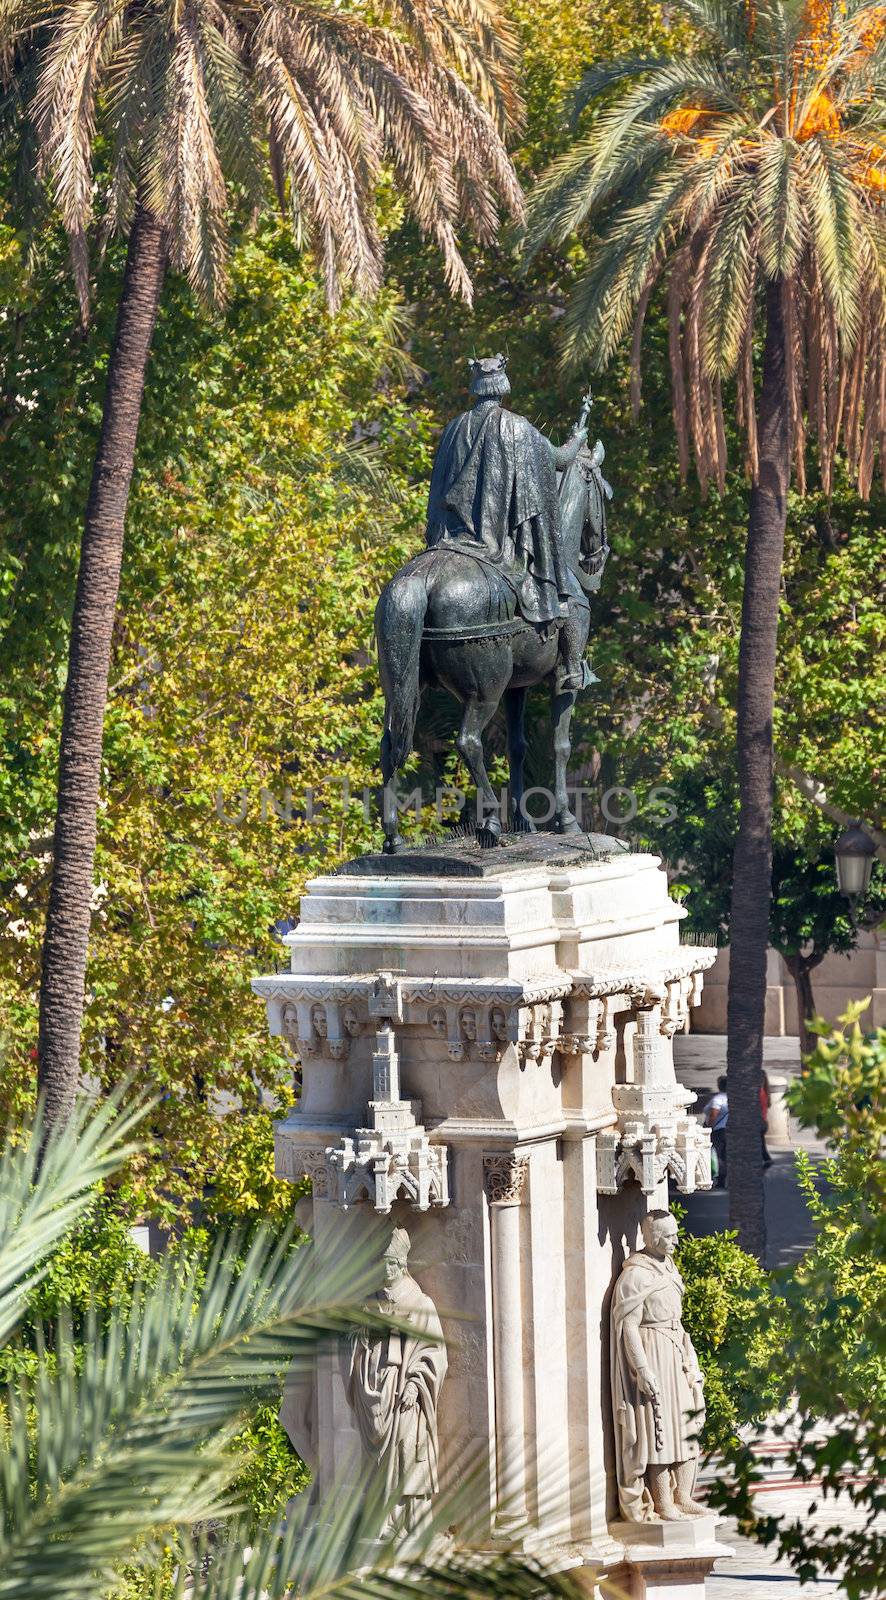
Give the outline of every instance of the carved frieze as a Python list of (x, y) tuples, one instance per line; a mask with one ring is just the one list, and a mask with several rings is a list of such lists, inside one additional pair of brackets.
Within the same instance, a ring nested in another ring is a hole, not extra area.
[(325, 1147), (308, 1147), (302, 1146), (278, 1134), (275, 1144), (275, 1175), (279, 1178), (294, 1182), (300, 1182), (307, 1178), (311, 1181), (315, 1196), (324, 1198), (328, 1191), (327, 1155)]
[(688, 1193), (711, 1186), (710, 1136), (708, 1131), (685, 1117), (673, 1132), (645, 1131), (635, 1137), (617, 1130), (606, 1130), (597, 1136), (597, 1186), (599, 1192), (613, 1194), (632, 1178), (646, 1194), (652, 1194), (665, 1179), (672, 1179), (680, 1192)]
[(514, 1205), (522, 1203), (529, 1167), (528, 1153), (515, 1150), (485, 1153), (483, 1158), (484, 1183), (490, 1205)]

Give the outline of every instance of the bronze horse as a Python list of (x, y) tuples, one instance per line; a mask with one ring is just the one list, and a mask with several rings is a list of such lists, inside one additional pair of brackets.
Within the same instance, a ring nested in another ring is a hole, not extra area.
[[(375, 626), (386, 720), (381, 746), (385, 853), (394, 853), (405, 847), (397, 829), (396, 776), (411, 752), (423, 686), (442, 685), (463, 705), (463, 715), (455, 744), (477, 788), (480, 845), (496, 846), (502, 831), (497, 799), (486, 770), (482, 737), (503, 698), (506, 711), (512, 829), (518, 832), (536, 830), (524, 807), (525, 703), (527, 689), (546, 681), (551, 687), (555, 764), (553, 831), (564, 833), (581, 832), (567, 797), (567, 770), (571, 751), (570, 724), (577, 693), (558, 684), (559, 628), (541, 629), (516, 615), (516, 596), (505, 571), (484, 559), (438, 546), (421, 552), (395, 574), (382, 592), (376, 609)], [(571, 577), (565, 628), (574, 630), (578, 657), (583, 656), (590, 630), (589, 594), (598, 590), (609, 551), (606, 539), (606, 502), (612, 491), (600, 472), (603, 451), (599, 441), (593, 451), (585, 447), (562, 475), (559, 492), (562, 551)], [(586, 668), (586, 684), (596, 681)]]

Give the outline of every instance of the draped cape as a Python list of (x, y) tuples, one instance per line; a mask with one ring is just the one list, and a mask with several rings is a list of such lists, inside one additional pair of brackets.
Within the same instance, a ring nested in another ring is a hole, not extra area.
[(432, 547), (442, 544), (508, 569), (516, 584), (520, 612), (528, 621), (540, 624), (558, 623), (566, 616), (565, 601), (571, 590), (561, 543), (557, 478), (551, 443), (525, 418), (504, 409), (495, 401), (483, 401), (448, 424), (436, 453), (430, 488), (425, 542)]

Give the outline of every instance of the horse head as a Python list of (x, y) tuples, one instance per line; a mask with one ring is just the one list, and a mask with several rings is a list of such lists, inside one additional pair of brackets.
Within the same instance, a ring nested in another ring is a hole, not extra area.
[(599, 591), (610, 548), (606, 539), (606, 501), (612, 498), (613, 491), (600, 470), (605, 452), (599, 439), (593, 448), (584, 447), (562, 475), (559, 490), (561, 537), (566, 561), (587, 594)]

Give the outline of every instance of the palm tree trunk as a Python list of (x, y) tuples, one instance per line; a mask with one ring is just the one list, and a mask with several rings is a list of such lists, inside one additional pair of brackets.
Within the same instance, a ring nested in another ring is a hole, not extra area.
[(147, 365), (167, 257), (161, 225), (152, 214), (140, 206), (133, 223), (108, 370), (100, 436), (86, 511), (73, 613), (61, 738), (52, 877), (43, 949), (40, 1000), (38, 1085), (45, 1098), (47, 1128), (63, 1123), (70, 1113), (79, 1080), (80, 1041), (91, 908), (103, 730), (114, 619), (119, 588), (125, 521)]
[(728, 1148), (730, 1226), (737, 1228), (741, 1245), (762, 1259), (766, 1251), (759, 1090), (762, 1078), (767, 955), (772, 866), (773, 718), (778, 614), (790, 464), (790, 438), (781, 282), (767, 284), (763, 379), (758, 408), (759, 475), (751, 496), (746, 554), (739, 665), (737, 751), (740, 798), (740, 824), (734, 853), (730, 930), (727, 1069), (729, 1105)]

